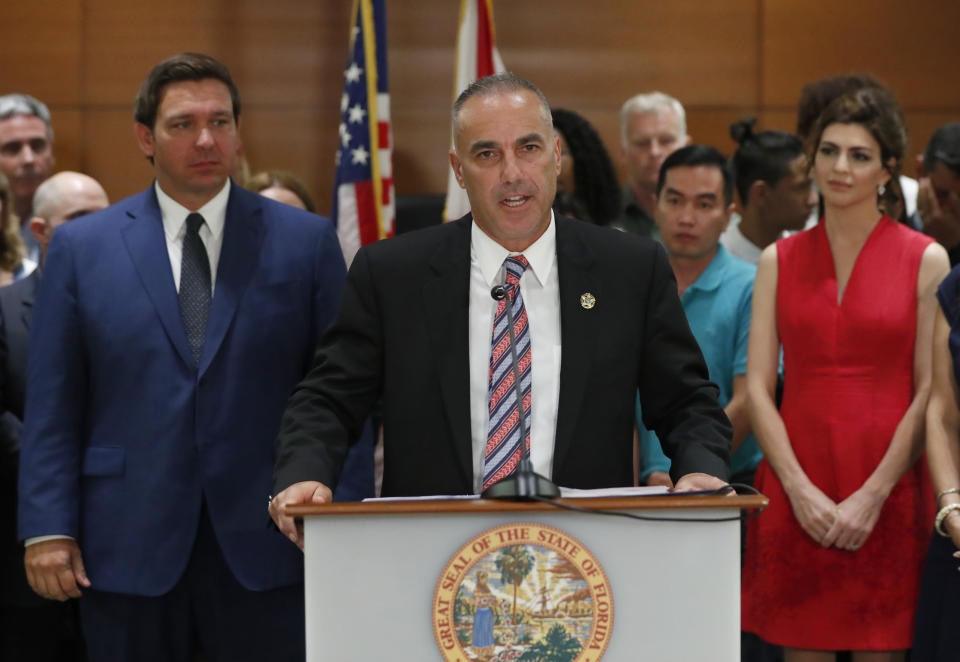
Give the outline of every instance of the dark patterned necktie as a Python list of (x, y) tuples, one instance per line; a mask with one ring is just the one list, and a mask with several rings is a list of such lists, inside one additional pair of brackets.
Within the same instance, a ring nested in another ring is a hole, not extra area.
[(179, 300), (180, 308), (187, 337), (197, 364), (201, 356), (212, 296), (211, 291), (211, 276), (209, 260), (203, 243), (199, 235), (199, 230), (205, 221), (200, 214), (190, 213), (186, 220), (186, 230), (183, 240)]
[(522, 458), (518, 404), (510, 342), (509, 326), (506, 305), (511, 305), (519, 366), (523, 410), (527, 424), (526, 437), (522, 442), (529, 449), (530, 438), (529, 417), (531, 402), (531, 346), (527, 315), (519, 285), (521, 276), (529, 264), (523, 255), (507, 257), (505, 261), (507, 296), (498, 302), (493, 324), (489, 385), (489, 425), (485, 456), (483, 490), (512, 473)]

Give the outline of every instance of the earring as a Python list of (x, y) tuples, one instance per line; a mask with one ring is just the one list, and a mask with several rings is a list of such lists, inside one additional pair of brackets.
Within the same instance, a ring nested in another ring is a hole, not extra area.
[(884, 184), (881, 183), (878, 187), (878, 196), (882, 197), (885, 193), (886, 189)]

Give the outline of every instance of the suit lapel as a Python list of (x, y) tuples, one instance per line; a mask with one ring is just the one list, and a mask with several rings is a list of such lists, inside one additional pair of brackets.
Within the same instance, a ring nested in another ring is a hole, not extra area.
[(256, 203), (257, 197), (247, 197), (232, 183), (226, 214), (223, 242), (217, 270), (217, 275), (199, 370), (201, 375), (205, 372), (219, 349), (231, 324), (242, 296), (258, 266), (258, 259), (263, 233), (262, 207)]
[(600, 315), (602, 311), (595, 308), (588, 309), (581, 305), (581, 296), (587, 293), (594, 295), (598, 308), (603, 302), (602, 285), (594, 267), (595, 257), (587, 244), (583, 242), (574, 222), (557, 217), (557, 263), (559, 283), (561, 326), (561, 366), (556, 437), (552, 474), (557, 475), (567, 453), (574, 441), (573, 436), (581, 410), (585, 387), (594, 355), (596, 343), (601, 332)]
[(152, 185), (127, 212), (128, 219), (121, 231), (122, 236), (134, 266), (170, 340), (186, 364), (190, 366), (194, 365), (194, 359), (184, 329), (164, 233), (161, 216), (154, 189)]
[(462, 219), (452, 224), (447, 239), (441, 243), (429, 262), (430, 271), (423, 288), (424, 311), (433, 352), (437, 359), (440, 392), (451, 428), (450, 432), (455, 448), (455, 453), (468, 484), (472, 486), (473, 476), (469, 383), (469, 329), (470, 219)]

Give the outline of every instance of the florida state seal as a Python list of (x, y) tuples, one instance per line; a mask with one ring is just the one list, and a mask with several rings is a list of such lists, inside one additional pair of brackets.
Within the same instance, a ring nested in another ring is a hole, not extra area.
[(520, 659), (528, 650), (539, 659), (575, 662), (595, 662), (603, 656), (612, 632), (614, 610), (611, 588), (601, 565), (581, 542), (559, 529), (533, 523), (511, 523), (485, 531), (463, 545), (453, 556), (443, 571), (436, 588), (433, 607), (433, 629), (438, 646), (446, 662), (497, 662)]

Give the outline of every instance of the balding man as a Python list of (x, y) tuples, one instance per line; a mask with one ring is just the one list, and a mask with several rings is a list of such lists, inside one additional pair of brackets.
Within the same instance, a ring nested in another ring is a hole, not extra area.
[[(1, 659), (62, 660), (84, 659), (75, 605), (54, 603), (36, 596), (27, 583), (23, 562), (23, 547), (15, 536), (16, 471), (19, 452), (21, 421), (23, 416), (29, 334), (33, 306), (41, 275), (40, 267), (28, 277), (0, 290), (0, 405), (2, 412), (0, 423), (0, 455), (3, 491), (2, 566), (0, 634), (3, 644), (0, 653)], [(89, 176), (75, 172), (62, 172), (46, 180), (37, 188), (31, 206), (36, 214), (26, 223), (40, 250), (39, 259), (43, 259), (53, 231), (67, 221), (108, 206), (108, 198), (100, 184)]]
[[(362, 247), (352, 264), (338, 316), (319, 347), (313, 368), (290, 399), (279, 437), (272, 516), (280, 529), (300, 545), (303, 535), (286, 511), (287, 504), (328, 501), (345, 456), (378, 398), (383, 400), (384, 496), (481, 493), (514, 470), (526, 444), (535, 470), (560, 485), (579, 488), (619, 487), (633, 484), (633, 412), (638, 389), (647, 426), (656, 429), (674, 463), (671, 469), (679, 490), (719, 488), (726, 484), (731, 429), (681, 307), (675, 281), (661, 246), (640, 237), (626, 236), (551, 213), (562, 154), (547, 100), (533, 83), (506, 72), (474, 82), (454, 104), (451, 164), (458, 183), (467, 191), (473, 212), (460, 220)], [(491, 298), (491, 287), (506, 281), (517, 329), (521, 398), (504, 376), (505, 306)], [(522, 406), (528, 426), (524, 435), (517, 424)]]
[(15, 211), (21, 222), (21, 236), (27, 248), (29, 258), (34, 264), (39, 260), (40, 246), (28, 228), (28, 222), (34, 216), (33, 197), (39, 185), (50, 176), (54, 164), (53, 147), (53, 131), (50, 112), (44, 103), (26, 94), (15, 93), (0, 96), (0, 171), (6, 175), (10, 183)]
[(65, 222), (107, 207), (109, 203), (107, 195), (101, 185), (93, 178), (82, 173), (66, 171), (57, 174), (43, 182), (36, 190), (33, 200), (34, 215), (29, 221), (30, 232), (41, 248), (41, 264), (46, 253), (53, 231)]

